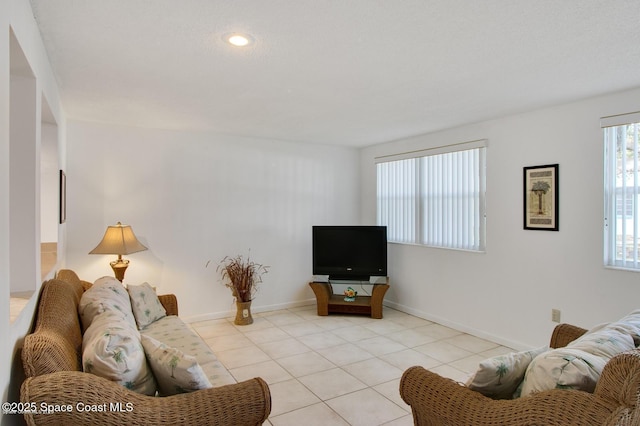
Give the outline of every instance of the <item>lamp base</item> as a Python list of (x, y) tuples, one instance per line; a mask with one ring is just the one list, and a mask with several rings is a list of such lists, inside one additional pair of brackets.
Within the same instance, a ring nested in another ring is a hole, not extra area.
[(127, 269), (129, 262), (129, 260), (120, 259), (110, 262), (110, 264), (114, 273), (115, 277), (121, 282), (123, 281), (126, 269)]

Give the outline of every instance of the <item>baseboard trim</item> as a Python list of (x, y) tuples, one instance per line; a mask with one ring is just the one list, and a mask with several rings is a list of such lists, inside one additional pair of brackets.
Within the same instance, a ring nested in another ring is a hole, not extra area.
[[(431, 321), (474, 336), (491, 341), (496, 343), (519, 351), (532, 349), (532, 347), (521, 342), (505, 339), (501, 337), (476, 328), (466, 326), (462, 324), (434, 315), (429, 314), (423, 311), (390, 301), (385, 300), (382, 305), (426, 320)], [(312, 298), (307, 300), (270, 305), (252, 306), (251, 311), (256, 314), (284, 309), (307, 306), (316, 304), (316, 299)], [(220, 319), (233, 318), (236, 312), (234, 308), (229, 310), (186, 317), (181, 319), (186, 323), (192, 323), (209, 320)]]
[(437, 323), (442, 325), (474, 336), (480, 338), (491, 341), (504, 346), (520, 351), (532, 349), (532, 347), (521, 342), (505, 339), (501, 337), (476, 328), (470, 327), (464, 325), (438, 316), (432, 315), (420, 310), (402, 305), (395, 302), (385, 301), (383, 305), (411, 315)]
[[(315, 305), (316, 301), (315, 298), (304, 300), (279, 304), (256, 306), (252, 304), (251, 309), (252, 314), (256, 314), (278, 310), (300, 307), (311, 305)], [(209, 320), (231, 318), (235, 317), (236, 312), (235, 307), (229, 310), (185, 317), (181, 319), (186, 323), (192, 323)]]

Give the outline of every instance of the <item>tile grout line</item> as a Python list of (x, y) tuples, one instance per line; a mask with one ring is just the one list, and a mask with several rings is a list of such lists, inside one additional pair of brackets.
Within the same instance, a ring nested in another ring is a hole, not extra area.
[[(348, 370), (349, 366), (375, 360), (390, 366), (403, 372), (406, 368), (399, 366), (381, 357), (396, 355), (398, 358), (402, 352), (408, 351), (420, 357), (429, 358), (438, 363), (428, 369), (443, 369), (460, 373), (459, 377), (470, 373), (454, 365), (468, 358), (480, 356), (483, 352), (496, 351), (503, 347), (498, 344), (390, 308), (385, 307), (385, 318), (389, 322), (383, 323), (365, 317), (340, 315), (322, 316), (315, 315), (315, 305), (254, 314), (255, 323), (265, 321), (256, 328), (250, 326), (238, 326), (233, 323), (233, 317), (213, 320), (206, 320), (191, 324), (194, 331), (208, 335), (207, 343), (227, 370), (233, 370), (240, 376), (243, 369), (259, 363), (272, 361), (291, 378), (269, 383), (273, 387), (293, 380), (318, 401), (290, 407), (269, 417), (269, 421), (291, 415), (321, 403), (328, 410), (348, 424), (348, 418), (330, 406), (327, 401), (346, 400), (358, 392), (369, 390), (406, 413), (379, 424), (412, 424), (413, 420), (410, 408), (402, 405), (375, 388), (400, 380), (400, 376), (371, 385)], [(315, 391), (300, 379), (328, 372), (336, 369), (347, 374), (363, 385), (361, 389), (350, 390), (330, 398), (324, 399)], [(296, 376), (281, 360), (312, 353), (332, 366)], [(253, 348), (265, 354), (269, 358), (231, 368), (221, 360), (219, 355), (230, 350), (248, 350)], [(339, 365), (321, 352), (345, 346), (349, 344), (371, 356)], [(413, 330), (434, 325), (435, 336), (424, 335), (435, 340), (420, 344), (412, 345), (406, 341), (397, 340), (388, 337), (409, 330)], [(440, 360), (415, 348), (427, 345), (443, 346), (443, 343), (470, 354), (447, 361)], [(308, 350), (295, 354), (274, 357), (263, 349), (263, 345), (290, 339)], [(250, 345), (233, 349), (213, 350), (213, 339), (229, 335), (229, 341), (240, 336), (248, 341)], [(382, 337), (392, 343), (390, 352), (371, 353), (370, 348), (363, 347), (358, 343)], [(362, 327), (374, 336), (356, 340), (341, 337), (337, 331), (344, 327)], [(284, 333), (272, 340), (258, 341), (247, 336), (247, 333), (257, 333), (266, 329), (278, 330), (274, 334)], [(206, 327), (226, 326), (230, 324), (237, 333), (218, 336), (214, 333), (204, 333)], [(307, 325), (320, 327), (322, 330), (306, 334), (292, 334), (289, 326), (298, 324), (302, 330)], [(345, 342), (323, 346), (321, 340), (326, 336), (333, 336)], [(318, 344), (311, 346), (299, 338), (314, 335), (318, 337)], [(473, 349), (474, 344), (487, 348), (482, 350)], [(462, 343), (451, 339), (468, 340), (470, 343)], [(324, 322), (325, 327), (319, 326), (319, 322)], [(239, 381), (239, 376), (233, 375), (235, 380)]]

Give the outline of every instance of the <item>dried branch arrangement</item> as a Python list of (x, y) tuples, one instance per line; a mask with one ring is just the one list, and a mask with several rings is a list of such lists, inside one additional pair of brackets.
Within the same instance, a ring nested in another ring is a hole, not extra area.
[(221, 273), (222, 279), (225, 286), (231, 289), (233, 295), (238, 302), (248, 302), (252, 300), (254, 295), (257, 290), (257, 285), (262, 282), (262, 276), (267, 273), (269, 267), (252, 261), (248, 255), (246, 259), (241, 255), (234, 257), (227, 256), (218, 264), (217, 271)]

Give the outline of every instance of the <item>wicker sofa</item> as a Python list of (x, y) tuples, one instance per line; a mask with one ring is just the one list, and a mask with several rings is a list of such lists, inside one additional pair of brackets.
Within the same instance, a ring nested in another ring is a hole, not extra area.
[[(238, 383), (204, 389), (193, 392), (163, 397), (148, 396), (134, 392), (114, 382), (82, 371), (82, 329), (78, 314), (78, 305), (83, 292), (92, 285), (80, 280), (72, 270), (61, 270), (54, 279), (43, 283), (37, 308), (34, 331), (25, 337), (22, 353), (23, 364), (27, 378), (21, 386), (21, 402), (40, 412), (43, 407), (52, 410), (71, 406), (70, 412), (54, 412), (47, 414), (27, 412), (23, 415), (28, 425), (160, 425), (260, 425), (268, 418), (271, 408), (270, 388), (262, 378), (256, 378)], [(159, 299), (169, 315), (178, 315), (176, 295), (160, 295)], [(78, 409), (79, 405), (83, 408), (105, 409), (96, 412)]]
[[(517, 426), (538, 425), (640, 425), (640, 349), (623, 352), (612, 358), (606, 365), (593, 393), (575, 390), (557, 389), (541, 392), (514, 400), (494, 400), (449, 379), (442, 377), (419, 366), (412, 367), (405, 371), (400, 382), (400, 393), (403, 400), (410, 405), (416, 425), (451, 425), (500, 426), (511, 425)], [(560, 324), (554, 329), (550, 343), (551, 348), (563, 347), (588, 331), (568, 324)]]

